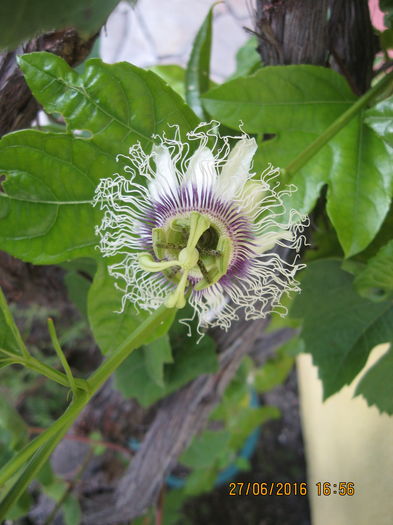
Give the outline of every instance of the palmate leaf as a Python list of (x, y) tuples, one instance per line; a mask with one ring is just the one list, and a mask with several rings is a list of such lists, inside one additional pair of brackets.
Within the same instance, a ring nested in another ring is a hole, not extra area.
[[(209, 114), (231, 127), (238, 128), (239, 122), (243, 120), (245, 132), (276, 135), (272, 140), (261, 142), (255, 161), (255, 167), (261, 171), (269, 162), (284, 168), (346, 110), (357, 100), (343, 77), (325, 68), (304, 65), (266, 67), (249, 77), (235, 79), (209, 91), (203, 98), (205, 107)], [(328, 212), (346, 255), (350, 256), (364, 249), (376, 235), (389, 208), (392, 175), (389, 156), (381, 140), (368, 130), (361, 115), (354, 119), (299, 171), (290, 180), (299, 188), (290, 198), (290, 205), (305, 213), (312, 209), (323, 185), (328, 183)]]
[(367, 372), (356, 387), (355, 395), (362, 395), (370, 406), (375, 405), (380, 411), (393, 415), (393, 383), (392, 379), (393, 375), (393, 350), (391, 346), (390, 348)]
[(320, 379), (322, 380), (325, 399), (339, 390), (345, 385), (351, 383), (364, 365), (372, 348), (378, 344), (393, 340), (393, 304), (387, 301), (376, 303), (359, 296), (354, 288), (352, 275), (340, 269), (340, 261), (326, 259), (311, 263), (305, 272), (302, 281), (302, 294), (296, 297), (291, 310), (291, 317), (304, 318), (301, 335), (305, 345), (305, 351), (312, 354), (314, 364), (318, 366)]
[(125, 63), (109, 66), (98, 60), (88, 61), (83, 75), (78, 75), (60, 58), (48, 53), (35, 53), (19, 58), (26, 79), (40, 103), (50, 112), (63, 113), (69, 131), (84, 129), (89, 131), (91, 138), (85, 139), (69, 134), (53, 134), (30, 130), (11, 134), (0, 140), (0, 174), (6, 175), (6, 180), (2, 185), (4, 191), (0, 193), (0, 248), (24, 260), (38, 264), (56, 263), (79, 257), (101, 257), (95, 248), (97, 241), (93, 230), (101, 219), (101, 213), (90, 205), (99, 179), (109, 177), (123, 168), (115, 161), (118, 153), (127, 153), (130, 146), (139, 140), (147, 150), (153, 145), (152, 133), (169, 132), (168, 124), (178, 124), (184, 132), (193, 128), (199, 121), (178, 95), (157, 76)]
[(3, 0), (0, 4), (0, 48), (12, 48), (23, 40), (36, 35), (45, 30), (60, 29), (71, 26), (76, 28), (85, 36), (91, 35), (101, 27), (107, 17), (120, 0), (67, 0), (67, 2), (56, 0), (41, 0), (37, 1), (15, 0)]

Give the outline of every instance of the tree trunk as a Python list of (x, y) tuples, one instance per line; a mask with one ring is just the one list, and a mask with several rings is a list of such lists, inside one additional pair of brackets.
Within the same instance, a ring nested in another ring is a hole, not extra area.
[(345, 76), (354, 91), (359, 94), (367, 90), (371, 83), (373, 61), (377, 46), (370, 19), (367, 0), (257, 0), (256, 19), (256, 31), (259, 41), (258, 50), (265, 65), (310, 64), (331, 67)]

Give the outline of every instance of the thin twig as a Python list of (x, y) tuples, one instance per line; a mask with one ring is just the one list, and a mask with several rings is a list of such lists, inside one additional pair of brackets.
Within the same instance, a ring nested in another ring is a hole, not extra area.
[[(117, 451), (125, 455), (129, 458), (133, 455), (131, 451), (125, 447), (121, 445), (114, 443), (102, 440), (97, 440), (93, 439), (83, 436), (72, 434), (67, 434), (64, 439), (88, 444), (92, 446), (100, 446)], [(39, 434), (45, 431), (45, 428), (37, 427), (29, 427), (28, 430), (30, 434)]]

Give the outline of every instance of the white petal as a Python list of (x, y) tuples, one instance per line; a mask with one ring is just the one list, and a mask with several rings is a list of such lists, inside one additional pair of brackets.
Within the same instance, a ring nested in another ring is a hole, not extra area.
[(294, 237), (292, 232), (290, 230), (286, 230), (288, 231), (274, 232), (267, 233), (261, 236), (256, 239), (257, 244), (256, 251), (259, 255), (270, 250), (276, 245), (278, 241), (282, 240), (293, 241)]
[(223, 167), (220, 175), (217, 181), (216, 190), (217, 194), (228, 200), (231, 200), (247, 181), (251, 165), (252, 159), (257, 149), (257, 145), (254, 138), (244, 138), (239, 140), (229, 155), (227, 161)]
[(159, 200), (163, 194), (169, 195), (176, 192), (178, 185), (175, 168), (168, 148), (161, 145), (154, 145), (152, 151), (156, 166), (156, 174), (154, 180), (151, 181), (149, 185), (149, 192), (154, 200)]
[(246, 182), (241, 190), (239, 198), (242, 204), (242, 209), (252, 220), (257, 217), (261, 209), (261, 205), (262, 201), (265, 196), (269, 186), (262, 181), (250, 180)]
[(184, 183), (187, 185), (195, 185), (200, 190), (214, 187), (217, 175), (214, 156), (211, 150), (206, 147), (200, 147), (192, 156), (187, 171), (184, 178)]

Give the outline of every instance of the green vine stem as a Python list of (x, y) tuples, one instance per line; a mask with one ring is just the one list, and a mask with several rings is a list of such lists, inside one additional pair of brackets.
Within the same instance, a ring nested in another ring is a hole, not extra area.
[(7, 301), (0, 286), (0, 309), (4, 316), (6, 323), (10, 329), (20, 349), (22, 354), (24, 358), (29, 358), (30, 355), (23, 340), (14, 320), (9, 308)]
[[(40, 361), (29, 354), (26, 356), (20, 356), (7, 350), (0, 348), (0, 353), (9, 356), (3, 361), (9, 364), (15, 364), (23, 366), (32, 370), (50, 379), (55, 382), (69, 388), (70, 384), (68, 377), (63, 373)], [(90, 390), (86, 380), (78, 378), (79, 379), (74, 379), (76, 387), (82, 390)], [(3, 359), (1, 359), (2, 363)]]
[(68, 379), (69, 386), (74, 395), (76, 394), (77, 390), (77, 386), (69, 365), (59, 342), (53, 320), (50, 317), (48, 320), (48, 328), (52, 343), (55, 350), (60, 360), (63, 367), (65, 373)]
[(384, 77), (372, 88), (361, 97), (346, 111), (339, 117), (314, 141), (305, 149), (283, 170), (286, 175), (293, 175), (298, 171), (314, 156), (318, 153), (320, 149), (330, 141), (340, 130), (344, 128), (347, 123), (355, 117), (355, 115), (365, 108), (373, 98), (384, 90), (389, 84), (391, 81), (393, 84), (393, 71)]
[[(0, 471), (0, 487), (3, 485), (29, 461), (33, 454), (46, 450), (47, 443), (51, 442), (51, 451), (56, 447), (91, 398), (125, 359), (129, 356), (131, 352), (143, 344), (147, 338), (146, 335), (159, 334), (161, 328), (165, 321), (174, 316), (175, 310), (162, 306), (155, 311), (127, 338), (125, 342), (106, 359), (87, 381), (89, 392), (78, 390), (70, 405), (61, 417), (43, 433), (30, 442), (13, 457)], [(15, 489), (16, 484), (24, 489), (37, 471), (31, 467), (23, 472), (21, 477), (26, 478), (23, 483), (18, 479), (0, 504), (0, 519), (3, 519), (10, 505), (23, 493)], [(41, 462), (38, 467), (41, 468)]]

